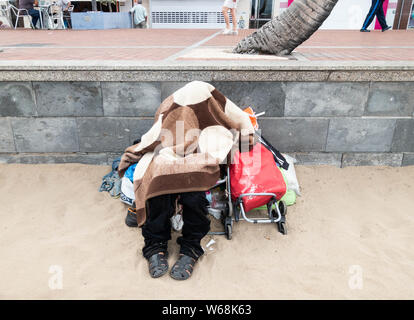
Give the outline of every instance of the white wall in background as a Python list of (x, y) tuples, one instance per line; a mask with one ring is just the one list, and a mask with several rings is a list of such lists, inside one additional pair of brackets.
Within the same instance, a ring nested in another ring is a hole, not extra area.
[[(221, 13), (224, 0), (151, 0), (150, 5), (152, 24), (151, 23), (152, 28), (174, 28), (187, 29), (196, 28), (219, 29), (224, 28), (225, 24)], [(250, 4), (250, 0), (239, 0), (237, 14), (239, 20), (242, 16), (244, 20), (248, 19)], [(245, 24), (247, 27), (248, 23), (247, 20)]]

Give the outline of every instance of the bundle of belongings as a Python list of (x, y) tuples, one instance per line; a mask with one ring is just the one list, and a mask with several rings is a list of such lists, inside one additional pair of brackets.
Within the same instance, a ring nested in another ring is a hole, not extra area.
[[(147, 216), (146, 204), (148, 199), (161, 195), (198, 191), (206, 191), (212, 214), (218, 218), (216, 208), (226, 206), (223, 194), (217, 197), (217, 192), (226, 192), (218, 187), (218, 181), (223, 178), (223, 168), (227, 168), (234, 158), (241, 151), (252, 152), (256, 144), (264, 147), (271, 156), (273, 165), (279, 173), (285, 190), (279, 195), (289, 205), (294, 204), (299, 191), (299, 187), (293, 165), (295, 160), (289, 156), (280, 154), (273, 146), (255, 131), (258, 127), (255, 115), (249, 107), (248, 113), (243, 111), (211, 85), (205, 82), (195, 81), (184, 86), (162, 102), (156, 113), (152, 128), (142, 136), (139, 142), (127, 148), (117, 164), (121, 185), (120, 200), (133, 207), (137, 225), (141, 226), (145, 223)], [(173, 221), (173, 225), (182, 225), (182, 221)], [(244, 175), (243, 171), (239, 171), (240, 178)]]

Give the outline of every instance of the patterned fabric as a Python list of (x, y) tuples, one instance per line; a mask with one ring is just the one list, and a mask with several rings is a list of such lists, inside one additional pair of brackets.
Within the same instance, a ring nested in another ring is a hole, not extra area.
[(162, 102), (156, 113), (154, 123), (151, 129), (141, 137), (141, 142), (127, 148), (121, 158), (121, 162), (118, 169), (121, 177), (130, 165), (138, 162), (134, 174), (134, 190), (138, 225), (142, 226), (146, 219), (145, 206), (146, 200), (159, 195), (208, 190), (215, 185), (220, 176), (220, 164), (226, 164), (231, 156), (231, 150), (239, 147), (240, 138), (242, 143), (251, 143), (254, 130), (247, 113), (245, 113), (210, 84), (198, 81), (194, 81), (178, 90)]

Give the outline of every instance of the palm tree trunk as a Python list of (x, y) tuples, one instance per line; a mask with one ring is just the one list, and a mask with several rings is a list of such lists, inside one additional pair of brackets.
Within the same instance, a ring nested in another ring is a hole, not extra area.
[(276, 55), (288, 55), (298, 46), (309, 38), (322, 24), (332, 11), (338, 0), (295, 0), (289, 8), (280, 15), (274, 18), (254, 33), (240, 41), (237, 46), (233, 51), (235, 53), (268, 53)]

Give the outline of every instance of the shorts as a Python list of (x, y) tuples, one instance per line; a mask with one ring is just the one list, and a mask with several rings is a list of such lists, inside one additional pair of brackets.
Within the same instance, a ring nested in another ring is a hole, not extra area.
[(223, 7), (232, 8), (236, 8), (239, 0), (238, 0), (235, 2), (232, 1), (234, 0), (225, 0), (223, 4)]
[(146, 21), (143, 21), (138, 24), (135, 24), (134, 22), (134, 28), (140, 28), (144, 29), (147, 28)]

